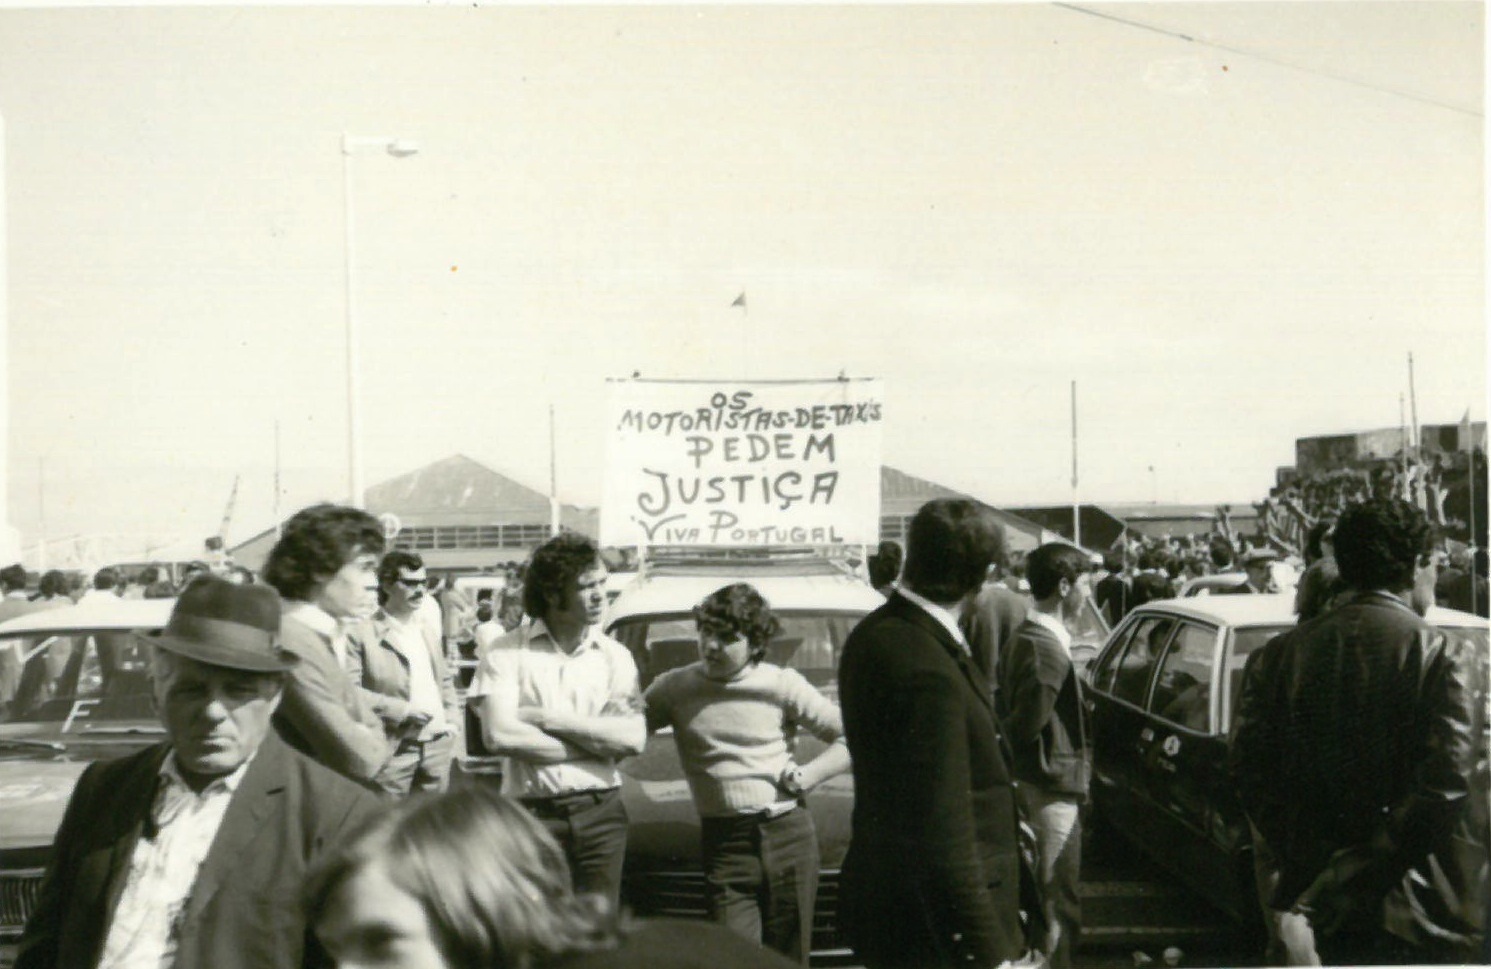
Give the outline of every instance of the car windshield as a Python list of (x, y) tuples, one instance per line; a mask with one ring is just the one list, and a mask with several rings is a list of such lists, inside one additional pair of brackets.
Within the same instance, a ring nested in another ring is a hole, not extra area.
[(0, 725), (45, 724), (65, 732), (96, 732), (126, 727), (152, 729), (155, 723), (148, 676), (148, 649), (128, 630), (31, 634), (0, 639)]
[[(844, 640), (863, 614), (779, 611), (775, 613), (783, 629), (769, 646), (766, 661), (796, 670), (832, 699), (836, 693), (836, 671)], [(643, 688), (663, 672), (698, 661), (698, 633), (692, 614), (669, 614), (633, 616), (620, 620), (610, 630), (611, 635), (626, 645), (636, 659)]]

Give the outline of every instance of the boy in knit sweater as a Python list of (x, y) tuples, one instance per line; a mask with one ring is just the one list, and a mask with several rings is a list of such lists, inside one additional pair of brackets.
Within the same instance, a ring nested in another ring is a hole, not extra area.
[[(802, 800), (810, 789), (851, 767), (839, 710), (796, 671), (764, 662), (768, 644), (781, 628), (761, 594), (747, 583), (736, 583), (711, 594), (694, 611), (700, 642), (700, 661), (665, 673), (650, 686), (645, 695), (648, 730), (672, 726), (679, 754), (701, 822), (702, 856), (712, 917), (743, 935), (807, 964), (820, 860), (814, 823)], [(815, 758), (802, 766), (793, 762), (793, 740), (801, 726), (829, 745)]]

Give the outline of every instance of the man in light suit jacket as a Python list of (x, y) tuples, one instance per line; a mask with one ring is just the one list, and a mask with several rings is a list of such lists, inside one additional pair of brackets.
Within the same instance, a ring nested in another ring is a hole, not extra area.
[(20, 942), (15, 969), (92, 969), (101, 965), (164, 969), (286, 969), (329, 964), (308, 932), (301, 897), (307, 867), (377, 808), (378, 798), (289, 748), (270, 729), (293, 658), (276, 644), (281, 608), (274, 590), (203, 577), (183, 593), (164, 632), (151, 638), (154, 692), (168, 739), (131, 756), (89, 766), (73, 793), (58, 833), (53, 857)]
[(991, 967), (1021, 959), (1027, 952), (1020, 916), (1019, 816), (1010, 769), (984, 675), (973, 663), (958, 621), (1004, 548), (1003, 531), (987, 509), (969, 500), (938, 499), (922, 507), (912, 521), (902, 584), (886, 603), (859, 623), (846, 642), (840, 668), (840, 698), (855, 784), (851, 843), (841, 871), (842, 916), (851, 944), (868, 969), (929, 969), (970, 966)]
[(380, 719), (367, 707), (349, 673), (348, 625), (369, 618), (377, 609), (376, 567), (384, 546), (382, 527), (376, 519), (360, 509), (321, 503), (299, 511), (287, 521), (266, 562), (262, 576), (285, 600), (280, 636), (284, 649), (298, 657), (275, 718), (276, 728), (287, 743), (330, 768), (375, 790), (373, 779), (389, 759), (391, 748)]
[(439, 643), (423, 620), (421, 608), (426, 599), (428, 578), (421, 556), (405, 550), (393, 550), (384, 556), (378, 567), (380, 610), (372, 619), (349, 634), (349, 671), (365, 703), (382, 721), (394, 752), (374, 780), (380, 788), (398, 797), (417, 791), (440, 791), (446, 788), (462, 717), (452, 675)]

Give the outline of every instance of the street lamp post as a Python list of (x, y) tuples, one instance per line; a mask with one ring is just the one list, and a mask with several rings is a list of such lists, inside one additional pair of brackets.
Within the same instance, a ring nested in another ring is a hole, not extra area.
[(342, 139), (344, 202), (346, 345), (348, 432), (348, 468), (350, 499), (353, 507), (364, 507), (364, 481), (360, 440), (359, 347), (355, 300), (354, 232), (355, 228), (352, 157), (359, 152), (384, 151), (396, 158), (410, 157), (418, 153), (419, 148), (416, 142), (398, 138), (355, 136), (344, 133)]

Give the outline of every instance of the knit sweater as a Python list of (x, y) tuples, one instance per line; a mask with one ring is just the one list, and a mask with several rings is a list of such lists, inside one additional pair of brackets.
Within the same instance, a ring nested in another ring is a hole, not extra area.
[(792, 761), (791, 741), (799, 725), (827, 743), (843, 742), (841, 711), (796, 671), (764, 662), (745, 668), (732, 680), (720, 681), (706, 677), (702, 662), (669, 671), (655, 681), (645, 693), (649, 728), (672, 725), (683, 769), (699, 814), (704, 817), (727, 816), (761, 810), (788, 797), (776, 782)]

